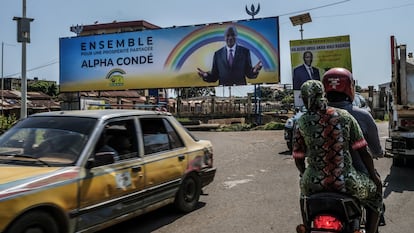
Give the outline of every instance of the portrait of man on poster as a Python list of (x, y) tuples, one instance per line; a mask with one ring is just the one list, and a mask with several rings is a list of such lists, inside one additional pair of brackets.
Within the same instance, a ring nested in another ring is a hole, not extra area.
[(247, 85), (246, 78), (252, 79), (256, 79), (262, 67), (262, 63), (260, 60), (253, 68), (251, 59), (250, 50), (238, 44), (237, 43), (237, 30), (235, 26), (231, 25), (225, 31), (224, 37), (226, 45), (218, 50), (214, 54), (212, 68), (209, 72), (203, 70), (199, 68), (197, 68), (198, 75), (206, 82), (214, 82), (219, 81), (219, 85), (227, 86), (240, 85)]
[(313, 66), (312, 67), (313, 57), (313, 53), (310, 51), (305, 51), (303, 54), (303, 64), (300, 65), (294, 68), (293, 73), (293, 90), (300, 90), (303, 83), (307, 81), (308, 80), (319, 80), (320, 82), (320, 76), (319, 69)]

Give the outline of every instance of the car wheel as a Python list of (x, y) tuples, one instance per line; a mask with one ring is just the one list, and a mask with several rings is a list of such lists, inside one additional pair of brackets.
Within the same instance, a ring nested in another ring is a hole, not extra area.
[(199, 201), (200, 196), (201, 192), (201, 185), (200, 178), (193, 174), (188, 176), (182, 181), (182, 182), (178, 191), (175, 198), (175, 205), (177, 209), (183, 212), (190, 212), (194, 210)]
[(57, 224), (53, 218), (48, 214), (42, 211), (33, 211), (25, 214), (18, 218), (14, 224), (8, 229), (7, 233), (58, 233), (59, 231)]

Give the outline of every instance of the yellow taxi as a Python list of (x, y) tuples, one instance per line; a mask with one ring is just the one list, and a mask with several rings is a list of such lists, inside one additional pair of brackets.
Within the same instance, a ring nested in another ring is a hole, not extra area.
[(11, 233), (37, 232), (46, 233), (93, 232), (169, 204), (174, 204), (179, 211), (190, 212), (196, 208), (203, 188), (214, 180), (216, 169), (213, 165), (213, 149), (210, 141), (197, 139), (189, 132), (169, 113), (156, 111), (130, 110), (90, 110), (86, 111), (63, 111), (34, 114), (20, 121), (0, 137), (0, 232)]

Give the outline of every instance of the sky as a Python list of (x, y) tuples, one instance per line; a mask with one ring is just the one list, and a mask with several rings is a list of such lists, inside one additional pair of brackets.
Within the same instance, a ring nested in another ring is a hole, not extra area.
[[(143, 20), (161, 27), (183, 26), (251, 19), (244, 9), (260, 5), (260, 11), (254, 18), (279, 17), (280, 76), (281, 84), (292, 84), (289, 41), (301, 39), (300, 26), (293, 26), (289, 17), (308, 12), (311, 16), (312, 22), (303, 25), (303, 39), (350, 35), (353, 76), (359, 86), (366, 88), (371, 85), (377, 90), (379, 84), (390, 82), (391, 78), (390, 49), (390, 36), (394, 34), (398, 43), (407, 45), (407, 51), (414, 51), (414, 33), (410, 18), (414, 9), (414, 2), (410, 0), (305, 0), (264, 0), (258, 1), (230, 0), (211, 0), (207, 1), (195, 0), (119, 0), (115, 1), (101, 0), (26, 0), (26, 17), (35, 19), (31, 24), (30, 33), (31, 41), (27, 46), (27, 69), (26, 78), (31, 79), (37, 77), (41, 80), (51, 80), (59, 82), (59, 38), (76, 36), (69, 28), (75, 25), (90, 25), (96, 22), (103, 23)], [(3, 68), (2, 73), (4, 77), (21, 77), (21, 44), (17, 42), (17, 24), (12, 17), (22, 17), (23, 0), (0, 0), (0, 42), (4, 42), (3, 57)], [(255, 88), (251, 85), (246, 87), (231, 87), (231, 94), (237, 96), (245, 96), (247, 92), (251, 92)], [(229, 94), (227, 88), (217, 89), (218, 97), (221, 91), (224, 96)]]

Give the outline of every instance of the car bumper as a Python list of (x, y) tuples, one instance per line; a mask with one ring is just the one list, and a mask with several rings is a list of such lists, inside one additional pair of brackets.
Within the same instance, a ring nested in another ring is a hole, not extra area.
[(403, 157), (407, 157), (414, 158), (414, 148), (408, 146), (411, 142), (412, 144), (411, 139), (407, 143), (407, 139), (401, 138), (387, 138), (385, 144), (385, 149), (387, 157), (396, 157), (394, 158)]
[(200, 175), (202, 187), (204, 187), (211, 183), (214, 179), (216, 172), (217, 169), (215, 168), (206, 168), (199, 172)]

